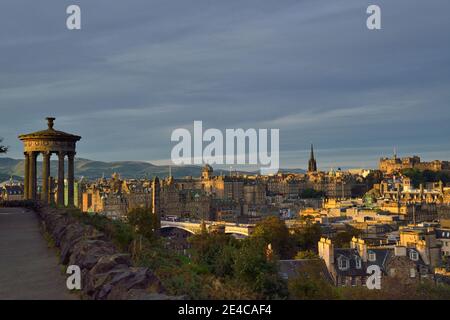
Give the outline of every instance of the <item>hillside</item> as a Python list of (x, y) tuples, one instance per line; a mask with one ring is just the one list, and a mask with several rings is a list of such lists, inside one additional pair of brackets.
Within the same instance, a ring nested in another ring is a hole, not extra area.
[[(82, 176), (88, 179), (96, 179), (102, 176), (109, 177), (115, 172), (119, 173), (124, 178), (135, 178), (159, 176), (164, 177), (168, 175), (169, 171), (169, 166), (157, 166), (150, 163), (137, 161), (104, 162), (78, 158), (75, 161), (75, 171), (78, 178)], [(23, 177), (24, 173), (24, 160), (8, 158), (0, 158), (0, 181), (8, 180), (11, 175), (16, 176)], [(201, 172), (201, 167), (195, 166), (184, 166), (182, 167), (172, 167), (172, 174), (174, 177), (193, 176), (198, 176)], [(51, 160), (51, 170), (52, 176), (56, 176), (57, 170), (57, 160)], [(42, 163), (38, 161), (38, 176), (40, 176)]]
[[(99, 178), (103, 175), (108, 178), (115, 172), (119, 173), (124, 178), (137, 178), (158, 176), (161, 177), (167, 177), (169, 173), (169, 166), (158, 166), (147, 162), (139, 161), (126, 161), (108, 162), (96, 161), (80, 158), (76, 158), (75, 163), (75, 170), (77, 177), (84, 177), (91, 180)], [(0, 182), (9, 179), (10, 176), (17, 177), (23, 177), (24, 173), (24, 160), (15, 159), (4, 157), (0, 157)], [(178, 178), (188, 176), (198, 177), (201, 173), (201, 166), (175, 166), (171, 169), (173, 177)], [(57, 173), (57, 160), (51, 160), (51, 174), (55, 177)], [(282, 168), (281, 172), (293, 172), (300, 173), (305, 171), (299, 169), (282, 170)], [(216, 174), (228, 174), (228, 171), (220, 170), (215, 170)], [(42, 163), (38, 161), (38, 177), (40, 176)]]

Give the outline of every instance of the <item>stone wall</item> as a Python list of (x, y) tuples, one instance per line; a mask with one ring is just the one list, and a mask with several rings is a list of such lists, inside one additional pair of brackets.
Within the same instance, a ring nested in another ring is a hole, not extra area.
[(64, 210), (47, 207), (35, 208), (42, 221), (46, 231), (50, 234), (60, 251), (60, 262), (64, 265), (78, 265), (82, 273), (82, 283), (81, 294), (84, 299), (112, 300), (135, 299), (141, 300), (158, 299), (173, 299), (173, 297), (166, 296), (164, 288), (158, 278), (147, 268), (133, 266), (130, 254), (120, 253), (109, 239), (102, 233), (91, 226), (83, 224)]

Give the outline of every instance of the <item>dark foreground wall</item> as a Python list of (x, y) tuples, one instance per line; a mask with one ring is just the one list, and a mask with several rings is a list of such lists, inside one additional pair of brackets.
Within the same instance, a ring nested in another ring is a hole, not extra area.
[(78, 265), (82, 272), (82, 297), (88, 299), (106, 299), (110, 300), (121, 299), (137, 299), (141, 300), (158, 299), (174, 299), (164, 294), (164, 289), (159, 280), (149, 268), (134, 267), (129, 254), (120, 253), (106, 236), (91, 226), (85, 225), (69, 215), (65, 210), (46, 207), (35, 208), (46, 230), (52, 237), (56, 245), (60, 250), (60, 262), (64, 265)]

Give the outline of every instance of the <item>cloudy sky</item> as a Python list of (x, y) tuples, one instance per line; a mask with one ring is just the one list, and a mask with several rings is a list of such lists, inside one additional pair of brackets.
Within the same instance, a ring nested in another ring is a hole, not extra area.
[[(9, 156), (19, 158), (23, 156), (18, 134), (45, 128), (45, 116), (57, 117), (55, 128), (84, 136), (78, 147), (78, 156), (98, 160), (144, 160), (161, 163), (170, 158), (172, 129), (191, 128), (194, 120), (202, 120), (205, 128), (279, 128), (282, 167), (306, 167), (310, 142), (315, 144), (319, 167), (375, 167), (378, 157), (392, 154), (393, 147), (397, 147), (399, 155), (417, 154), (426, 159), (450, 159), (450, 2), (446, 0), (186, 0), (70, 0), (1, 0), (0, 5), (0, 135), (11, 148)], [(366, 9), (369, 4), (379, 4), (382, 10), (382, 31), (369, 31), (366, 27)], [(66, 30), (66, 6), (77, 3), (82, 9), (82, 31)]]

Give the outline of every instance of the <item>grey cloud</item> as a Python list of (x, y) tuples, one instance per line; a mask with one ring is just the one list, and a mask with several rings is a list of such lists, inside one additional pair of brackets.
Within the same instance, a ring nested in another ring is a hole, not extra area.
[(379, 0), (383, 16), (383, 31), (369, 32), (365, 27), (365, 10), (372, 1), (350, 0), (343, 1), (319, 0), (213, 0), (130, 0), (126, 1), (84, 0), (76, 1), (82, 8), (83, 30), (76, 32), (65, 31), (65, 7), (74, 1), (46, 0), (36, 1), (3, 0), (0, 5), (0, 133), (11, 147), (11, 156), (21, 157), (21, 147), (16, 137), (20, 133), (41, 129), (45, 115), (56, 115), (58, 128), (83, 135), (78, 154), (83, 157), (101, 160), (163, 160), (170, 156), (170, 132), (177, 127), (191, 126), (193, 120), (203, 120), (206, 127), (228, 128), (241, 127), (280, 127), (282, 165), (293, 167), (304, 167), (310, 142), (316, 143), (322, 166), (373, 166), (380, 155), (391, 152), (393, 145), (406, 152), (419, 153), (425, 157), (448, 158), (449, 154), (450, 46), (448, 39), (450, 3), (446, 1), (400, 0), (395, 1)]

